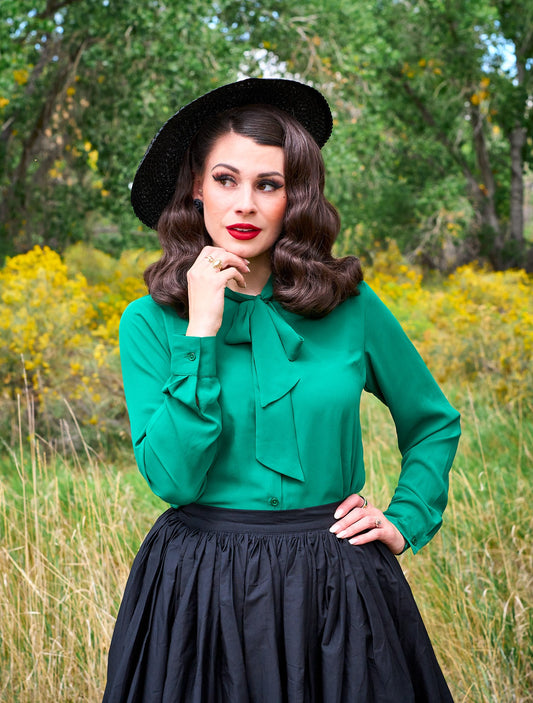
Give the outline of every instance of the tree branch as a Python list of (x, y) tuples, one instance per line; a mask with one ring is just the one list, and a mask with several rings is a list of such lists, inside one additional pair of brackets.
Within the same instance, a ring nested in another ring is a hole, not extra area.
[(36, 17), (39, 19), (47, 19), (54, 16), (58, 11), (62, 9), (71, 5), (76, 4), (83, 0), (48, 0), (46, 7), (42, 12), (37, 14)]
[[(477, 180), (466, 162), (457, 151), (446, 135), (439, 126), (431, 113), (421, 99), (415, 92), (409, 83), (390, 72), (390, 74), (395, 81), (399, 82), (404, 91), (415, 106), (420, 114), (423, 120), (435, 133), (438, 140), (446, 149), (451, 157), (460, 168), (467, 180), (473, 188), (477, 188)], [(403, 116), (397, 113), (397, 115), (402, 121), (406, 122)]]
[(24, 180), (31, 158), (40, 139), (49, 122), (58, 99), (63, 94), (76, 71), (82, 55), (90, 42), (85, 39), (77, 47), (73, 57), (71, 57), (67, 65), (63, 70), (59, 72), (53, 84), (46, 100), (42, 106), (29, 136), (24, 144), (22, 153), (18, 164), (15, 170), (12, 181), (12, 190)]

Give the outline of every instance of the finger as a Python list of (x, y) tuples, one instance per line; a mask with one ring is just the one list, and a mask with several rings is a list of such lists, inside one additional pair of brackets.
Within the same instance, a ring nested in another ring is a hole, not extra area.
[(220, 275), (224, 280), (226, 286), (231, 279), (235, 280), (238, 285), (242, 288), (246, 288), (246, 282), (243, 275), (234, 267), (229, 267), (231, 268), (226, 268), (220, 271)]
[(346, 528), (336, 533), (338, 538), (342, 539), (351, 537), (367, 530), (381, 529), (383, 525), (384, 521), (380, 515), (369, 515), (365, 513), (358, 520), (347, 525)]
[(248, 266), (249, 262), (248, 260), (224, 249), (219, 247), (204, 247), (200, 255), (199, 260), (203, 260), (212, 265), (216, 262), (220, 262), (220, 266), (215, 267), (224, 269), (232, 266), (244, 272), (249, 272), (250, 270)]
[(341, 518), (354, 508), (363, 506), (366, 500), (359, 494), (355, 493), (347, 497), (337, 508), (334, 514), (334, 518), (337, 519)]
[(220, 257), (212, 255), (209, 255), (203, 258), (205, 258), (206, 265), (208, 269), (211, 268), (218, 272), (232, 268), (239, 270), (242, 273), (249, 273), (250, 270), (247, 264), (242, 260), (235, 260), (229, 257)]
[(381, 540), (382, 536), (379, 529), (374, 529), (369, 531), (362, 534), (356, 536), (348, 540), (351, 545), (355, 545), (359, 546), (365, 544), (375, 541)]
[(335, 523), (330, 527), (330, 531), (338, 536), (348, 528), (355, 524), (366, 516), (366, 513), (360, 508), (354, 508), (341, 519)]

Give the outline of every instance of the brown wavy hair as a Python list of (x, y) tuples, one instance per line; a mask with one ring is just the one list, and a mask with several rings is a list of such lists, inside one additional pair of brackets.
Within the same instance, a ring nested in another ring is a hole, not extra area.
[(211, 244), (202, 216), (194, 206), (193, 191), (195, 176), (201, 176), (206, 159), (218, 138), (230, 132), (253, 139), (257, 144), (282, 147), (285, 155), (285, 181), (287, 204), (282, 231), (271, 252), (271, 261), (274, 298), (288, 310), (309, 317), (322, 317), (349, 297), (358, 294), (358, 285), (363, 276), (359, 260), (353, 256), (335, 258), (332, 254), (332, 247), (340, 229), (340, 218), (335, 208), (324, 196), (324, 163), (318, 145), (300, 123), (282, 110), (267, 105), (253, 105), (225, 111), (205, 123), (192, 141), (180, 170), (173, 198), (161, 214), (157, 228), (163, 253), (160, 259), (146, 269), (144, 277), (152, 298), (160, 304), (173, 306), (181, 317), (188, 317), (188, 300), (187, 273), (204, 246)]

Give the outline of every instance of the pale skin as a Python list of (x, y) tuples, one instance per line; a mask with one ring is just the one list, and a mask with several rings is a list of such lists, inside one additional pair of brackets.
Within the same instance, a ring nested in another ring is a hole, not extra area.
[[(224, 293), (226, 286), (253, 295), (260, 294), (270, 275), (270, 251), (281, 232), (287, 203), (284, 174), (284, 153), (281, 147), (259, 145), (249, 138), (229, 132), (218, 139), (208, 156), (202, 173), (196, 176), (193, 196), (203, 201), (205, 225), (214, 245), (203, 248), (187, 275), (189, 303), (189, 322), (186, 335), (200, 337), (215, 336), (221, 326), (224, 307)], [(402, 552), (405, 543), (402, 535), (380, 510), (370, 503), (363, 507), (364, 501), (359, 494), (351, 494), (339, 505), (334, 516), (336, 521), (329, 530), (338, 537), (348, 539), (350, 543), (361, 545), (377, 540), (381, 541), (394, 553)]]

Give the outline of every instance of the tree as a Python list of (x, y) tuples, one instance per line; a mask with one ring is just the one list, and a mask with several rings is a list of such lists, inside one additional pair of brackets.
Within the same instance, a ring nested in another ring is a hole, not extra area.
[[(478, 256), (487, 256), (495, 267), (524, 265), (531, 256), (530, 245), (524, 238), (523, 169), (532, 162), (533, 114), (533, 5), (530, 1), (448, 0), (353, 2), (346, 0), (313, 1), (307, 2), (262, 3), (263, 21), (249, 28), (256, 43), (268, 35), (268, 48), (294, 72), (320, 85), (328, 94), (339, 122), (332, 145), (325, 148), (330, 172), (330, 193), (348, 223), (358, 223), (354, 244), (362, 246), (387, 237), (398, 239), (404, 250), (434, 266), (447, 267)], [(256, 3), (239, 1), (227, 5), (224, 20), (228, 26), (237, 24)]]
[(135, 221), (128, 203), (128, 184), (147, 143), (162, 120), (199, 93), (243, 75), (262, 75), (266, 70), (313, 83), (327, 95), (335, 115), (335, 134), (324, 150), (328, 172), (328, 194), (341, 213), (344, 224), (340, 249), (372, 253), (375, 240), (395, 239), (406, 255), (444, 269), (479, 256), (489, 259), (495, 267), (533, 265), (530, 243), (524, 233), (524, 176), (533, 159), (533, 5), (530, 0), (334, 0), (199, 0), (192, 11), (186, 0), (139, 2), (132, 0), (3, 0), (0, 21), (0, 234), (6, 251), (42, 241), (60, 246), (70, 240), (87, 237), (109, 249), (134, 242), (155, 242)]
[(110, 249), (134, 238), (133, 233), (145, 232), (142, 242), (157, 241), (140, 226), (131, 213), (128, 186), (146, 146), (163, 120), (193, 97), (236, 76), (238, 61), (234, 49), (216, 20), (213, 4), (205, 0), (196, 1), (193, 12), (186, 1), (138, 3), (133, 0), (3, 0), (0, 21), (0, 235), (4, 252), (27, 249), (35, 243), (46, 243), (59, 247), (88, 235), (88, 230), (109, 231), (98, 243)]

